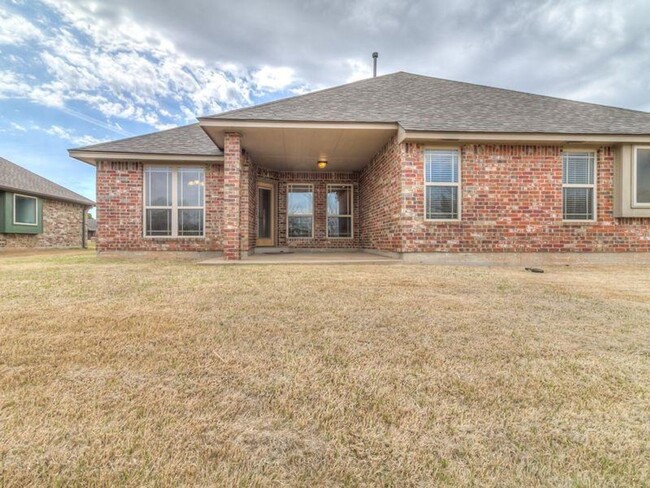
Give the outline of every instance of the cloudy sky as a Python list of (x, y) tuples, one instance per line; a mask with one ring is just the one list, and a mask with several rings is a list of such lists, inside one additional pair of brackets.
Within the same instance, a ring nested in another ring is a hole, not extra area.
[(450, 0), (248, 0), (239, 2), (212, 0), (0, 0), (0, 155), (94, 199), (94, 168), (69, 158), (66, 149), (191, 123), (196, 117), (364, 78), (371, 75), (371, 51), (380, 51), (379, 74), (402, 70), (428, 75), (641, 110), (650, 111), (650, 2), (646, 0), (514, 0), (510, 1)]

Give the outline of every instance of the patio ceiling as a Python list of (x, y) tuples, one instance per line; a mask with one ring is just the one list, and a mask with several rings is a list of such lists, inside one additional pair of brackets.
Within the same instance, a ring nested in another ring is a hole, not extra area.
[(201, 126), (215, 143), (223, 149), (225, 132), (239, 132), (242, 136), (242, 146), (251, 156), (254, 162), (260, 166), (278, 170), (313, 171), (317, 169), (317, 161), (322, 158), (328, 161), (327, 171), (356, 171), (362, 169), (372, 158), (397, 132), (397, 125), (382, 123), (374, 124), (283, 122), (234, 121), (201, 119)]

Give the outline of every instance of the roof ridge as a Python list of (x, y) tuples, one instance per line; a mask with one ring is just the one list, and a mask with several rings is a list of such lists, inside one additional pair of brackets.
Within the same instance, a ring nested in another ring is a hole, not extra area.
[(380, 78), (384, 78), (400, 74), (410, 74), (403, 71), (388, 73), (374, 77), (357, 80), (347, 83), (340, 84), (335, 86), (324, 88), (310, 92), (270, 101), (259, 104), (256, 104), (228, 111), (215, 114), (197, 117), (197, 119), (204, 119), (220, 117), (227, 115), (234, 114), (241, 111), (253, 108), (266, 107), (275, 104), (322, 93), (334, 90), (340, 88), (365, 82), (371, 82)]
[[(19, 169), (19, 170), (30, 174), (39, 179), (55, 186), (64, 191), (72, 194), (76, 196), (80, 199), (85, 200), (94, 204), (94, 202), (88, 198), (76, 192), (32, 171), (5, 158), (0, 155), (0, 160)], [(22, 191), (29, 192), (30, 190), (16, 188), (16, 190)], [(51, 197), (56, 198), (64, 198), (62, 197), (57, 197), (50, 195)]]
[(415, 73), (400, 71), (393, 74), (401, 73), (413, 76), (453, 83), (508, 92), (536, 97), (540, 97), (585, 105), (594, 106), (626, 111), (648, 115), (650, 112), (611, 105), (602, 104), (577, 100), (551, 95), (547, 95), (506, 88), (499, 87), (470, 82), (437, 77)]

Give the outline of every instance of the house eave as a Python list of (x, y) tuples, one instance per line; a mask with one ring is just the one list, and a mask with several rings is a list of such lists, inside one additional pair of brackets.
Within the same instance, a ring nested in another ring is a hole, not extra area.
[(53, 200), (71, 203), (90, 208), (96, 206), (96, 202), (89, 200), (83, 200), (52, 195), (51, 194), (18, 188), (5, 185), (0, 185), (0, 191), (4, 191), (12, 193), (18, 193), (41, 198), (51, 200)]
[(201, 127), (213, 127), (236, 130), (238, 128), (271, 128), (294, 129), (355, 129), (368, 130), (375, 129), (384, 130), (391, 129), (396, 130), (399, 124), (392, 122), (375, 122), (319, 121), (284, 120), (242, 119), (218, 119), (207, 117), (198, 118)]
[(650, 143), (650, 134), (592, 134), (570, 133), (505, 133), (483, 132), (455, 132), (408, 130), (400, 127), (398, 131), (398, 142), (431, 143), (515, 143), (520, 144), (524, 143), (547, 144), (609, 144)]
[(187, 162), (223, 162), (223, 155), (204, 155), (172, 154), (140, 153), (102, 151), (68, 150), (70, 157), (77, 159), (91, 165), (95, 166), (97, 161), (106, 160), (133, 161), (147, 161), (170, 162), (176, 162), (180, 161)]

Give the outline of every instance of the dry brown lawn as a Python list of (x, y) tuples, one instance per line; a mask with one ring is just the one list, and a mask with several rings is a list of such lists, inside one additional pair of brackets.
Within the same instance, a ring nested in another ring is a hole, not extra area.
[(650, 269), (637, 267), (552, 267), (544, 274), (530, 274), (520, 269), (400, 265), (199, 267), (188, 261), (100, 258), (89, 252), (0, 257), (0, 485), (13, 486), (225, 486), (413, 486), (648, 486), (650, 482)]

